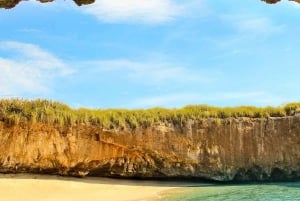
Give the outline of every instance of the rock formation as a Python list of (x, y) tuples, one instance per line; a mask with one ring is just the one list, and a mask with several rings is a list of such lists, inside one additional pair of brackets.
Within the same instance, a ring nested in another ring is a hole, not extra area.
[[(26, 1), (24, 0), (0, 0), (0, 8), (4, 8), (9, 9), (15, 7), (16, 5), (22, 1)], [(95, 2), (95, 0), (72, 0), (79, 6), (89, 4), (91, 4)], [(42, 3), (52, 2), (55, 0), (36, 0)]]
[(42, 173), (72, 176), (102, 176), (132, 178), (195, 178), (219, 181), (283, 181), (300, 179), (300, 116), (291, 116), (289, 117), (249, 118), (207, 118), (195, 120), (186, 120), (176, 124), (169, 121), (157, 122), (148, 127), (104, 129), (95, 125), (83, 124), (75, 124), (71, 126), (61, 126), (35, 122), (21, 123), (17, 125), (10, 125), (0, 120), (0, 173)]
[[(14, 7), (19, 3), (22, 1), (26, 1), (24, 0), (0, 0), (0, 8), (4, 8), (9, 9)], [(72, 0), (79, 6), (89, 4), (91, 4), (95, 2), (95, 0)], [(273, 4), (278, 2), (282, 0), (262, 0), (260, 1), (265, 1), (267, 3)], [(39, 1), (42, 3), (51, 2), (55, 0), (36, 0)], [(300, 0), (288, 0), (290, 1), (294, 1), (300, 3)]]
[[(265, 3), (273, 4), (278, 2), (282, 0), (261, 0), (263, 1), (267, 2)], [(288, 0), (290, 1), (294, 1), (295, 2), (300, 3), (300, 0)]]

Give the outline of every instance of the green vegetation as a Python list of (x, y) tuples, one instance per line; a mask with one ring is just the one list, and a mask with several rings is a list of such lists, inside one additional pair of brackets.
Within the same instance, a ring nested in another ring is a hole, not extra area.
[(264, 107), (264, 108), (248, 106), (232, 107), (214, 107), (206, 105), (192, 105), (177, 109), (170, 109), (158, 108), (134, 110), (118, 109), (94, 109), (94, 110), (83, 108), (77, 109), (73, 109), (62, 103), (45, 100), (2, 99), (4, 100), (0, 100), (0, 121), (5, 122), (10, 125), (25, 123), (34, 123), (38, 122), (63, 126), (63, 125), (86, 124), (96, 125), (106, 128), (122, 128), (126, 127), (135, 128), (141, 126), (149, 126), (158, 121), (167, 121), (175, 123), (179, 123), (189, 119), (217, 118), (242, 117), (259, 118), (293, 116), (300, 108), (300, 103), (290, 103), (281, 107)]

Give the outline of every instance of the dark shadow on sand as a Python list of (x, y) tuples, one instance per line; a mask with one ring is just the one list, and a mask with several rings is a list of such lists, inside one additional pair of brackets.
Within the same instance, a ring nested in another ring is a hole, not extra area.
[(29, 179), (50, 180), (80, 182), (84, 183), (93, 184), (102, 184), (115, 185), (138, 186), (144, 186), (167, 187), (214, 187), (237, 186), (241, 186), (264, 185), (275, 185), (292, 188), (300, 188), (300, 182), (257, 182), (226, 182), (228, 183), (220, 182), (213, 182), (205, 180), (195, 179), (170, 179), (166, 180), (166, 179), (162, 180), (160, 179), (156, 180), (152, 180), (134, 179), (112, 178), (100, 177), (86, 177), (82, 178), (74, 177), (69, 177), (54, 175), (27, 174), (20, 173), (22, 174), (0, 174), (0, 179), (4, 178), (7, 179), (11, 178), (12, 179)]

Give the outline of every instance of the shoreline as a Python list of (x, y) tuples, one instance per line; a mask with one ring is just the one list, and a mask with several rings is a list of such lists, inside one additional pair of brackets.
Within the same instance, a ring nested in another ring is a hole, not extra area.
[(128, 201), (150, 201), (159, 200), (162, 196), (169, 195), (174, 190), (180, 189), (185, 186), (178, 185), (174, 182), (148, 181), (124, 180), (96, 177), (77, 178), (69, 177), (64, 177), (53, 175), (20, 174), (0, 174), (0, 188), (1, 200), (18, 201), (18, 200), (29, 201), (51, 201), (62, 200), (66, 201), (99, 200)]
[(202, 197), (214, 195), (216, 190), (219, 192), (218, 196), (223, 196), (229, 194), (234, 197), (236, 192), (242, 190), (248, 195), (249, 188), (258, 191), (263, 187), (266, 189), (280, 189), (276, 191), (288, 190), (292, 187), (300, 188), (299, 182), (293, 183), (294, 182), (283, 183), (279, 182), (269, 183), (228, 184), (220, 185), (205, 183), (200, 183), (181, 181), (130, 180), (128, 179), (116, 179), (100, 177), (86, 177), (82, 178), (58, 176), (59, 175), (46, 175), (21, 173), (22, 174), (0, 174), (0, 194), (1, 200), (13, 201), (17, 201), (21, 200), (26, 201), (54, 201), (58, 200), (69, 201), (80, 201), (84, 200), (89, 201), (104, 201), (108, 200), (117, 201), (151, 201), (174, 200), (181, 200), (186, 196), (198, 196)]

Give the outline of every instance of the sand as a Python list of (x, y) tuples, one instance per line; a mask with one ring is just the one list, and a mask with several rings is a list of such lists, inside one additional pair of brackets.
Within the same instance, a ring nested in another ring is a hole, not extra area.
[(0, 200), (11, 201), (59, 201), (57, 200), (67, 201), (142, 201), (157, 200), (163, 193), (173, 189), (178, 188), (166, 182), (136, 181), (101, 178), (74, 178), (54, 176), (20, 174), (8, 174), (6, 175), (0, 175)]

